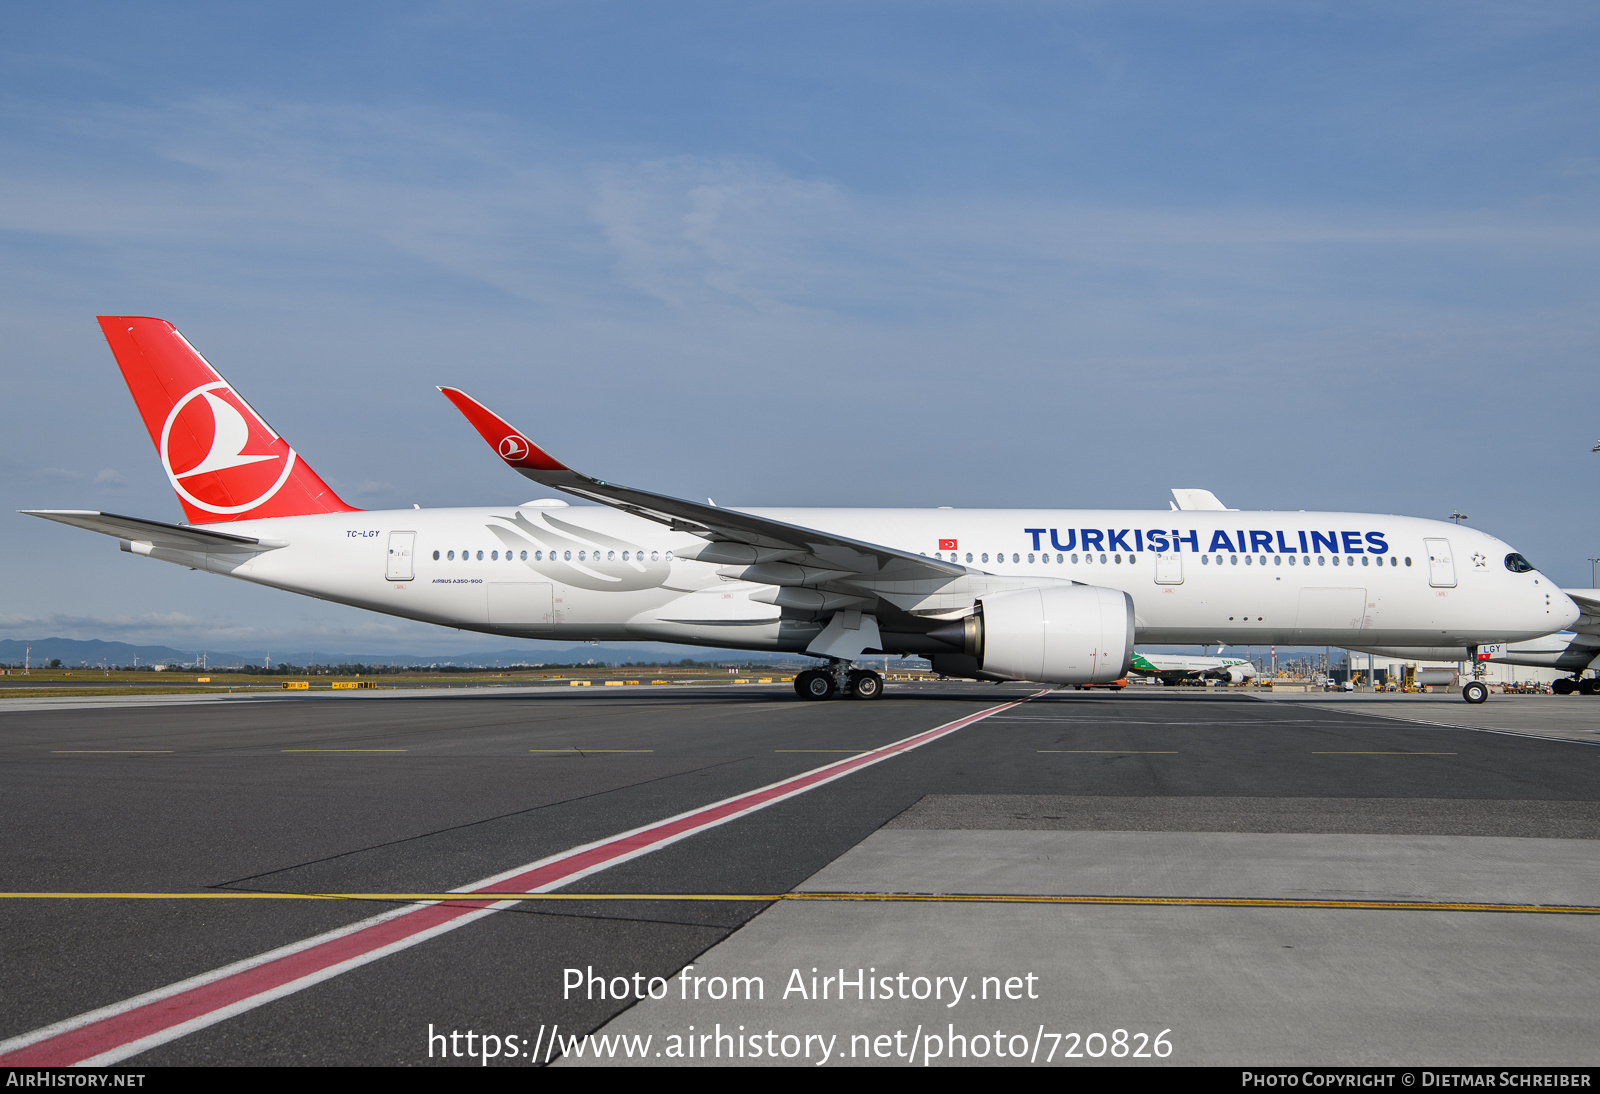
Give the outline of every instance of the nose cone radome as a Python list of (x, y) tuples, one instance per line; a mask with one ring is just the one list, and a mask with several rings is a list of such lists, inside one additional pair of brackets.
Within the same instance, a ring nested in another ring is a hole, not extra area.
[(1552, 632), (1565, 630), (1573, 626), (1583, 613), (1576, 602), (1558, 589), (1551, 589), (1549, 608)]

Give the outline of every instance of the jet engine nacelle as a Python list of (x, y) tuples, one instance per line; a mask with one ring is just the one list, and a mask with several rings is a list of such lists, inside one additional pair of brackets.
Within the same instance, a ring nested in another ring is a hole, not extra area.
[(1066, 585), (1018, 589), (979, 598), (979, 613), (935, 631), (930, 636), (961, 645), (964, 653), (974, 658), (985, 676), (1061, 684), (1104, 683), (1124, 678), (1130, 667), (1135, 635), (1132, 598), (1122, 591), (1085, 585)]

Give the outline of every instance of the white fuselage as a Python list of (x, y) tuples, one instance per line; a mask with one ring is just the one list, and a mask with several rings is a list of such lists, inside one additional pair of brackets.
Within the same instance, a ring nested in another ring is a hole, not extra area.
[[(983, 593), (1024, 584), (1071, 581), (1126, 591), (1133, 599), (1138, 642), (1177, 644), (1329, 644), (1345, 646), (1461, 646), (1523, 640), (1559, 630), (1578, 618), (1574, 604), (1538, 571), (1515, 573), (1504, 564), (1511, 547), (1488, 535), (1451, 524), (1406, 517), (1300, 512), (880, 509), (759, 509), (765, 517), (968, 566), (956, 592), (941, 592), (936, 583), (879, 617), (886, 647), (913, 653), (940, 646), (921, 635), (929, 618), (948, 618)], [(773, 588), (743, 580), (726, 567), (674, 557), (704, 545), (702, 538), (609, 507), (543, 505), (368, 511), (231, 522), (213, 528), (286, 545), (248, 557), (161, 550), (142, 553), (294, 592), (439, 625), (518, 637), (563, 640), (652, 640), (755, 650), (803, 650), (823, 625), (817, 616), (761, 601)]]

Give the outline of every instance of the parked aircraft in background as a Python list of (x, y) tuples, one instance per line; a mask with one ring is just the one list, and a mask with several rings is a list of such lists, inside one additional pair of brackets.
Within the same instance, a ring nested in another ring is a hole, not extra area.
[[(796, 677), (797, 691), (811, 698), (879, 696), (883, 678), (853, 664), (865, 652), (927, 656), (942, 675), (1092, 685), (1125, 677), (1135, 641), (1169, 645), (1475, 646), (1526, 640), (1566, 628), (1579, 618), (1577, 605), (1505, 543), (1478, 531), (1418, 518), (1348, 513), (1238, 512), (1203, 491), (1175, 491), (1177, 510), (727, 509), (625, 487), (573, 471), (463, 391), (441, 388), (509, 468), (542, 485), (599, 505), (575, 507), (554, 499), (472, 508), (361, 511), (344, 503), (168, 322), (135, 316), (99, 319), (189, 523), (176, 524), (90, 511), (35, 510), (31, 514), (114, 536), (125, 551), (374, 611), (485, 633), (554, 640), (646, 640), (813, 655), (823, 664)], [(1488, 688), (1476, 679), (1463, 690), (1468, 701), (1483, 702)]]
[(1194, 681), (1217, 680), (1238, 683), (1257, 676), (1257, 668), (1249, 659), (1237, 658), (1142, 653), (1134, 650), (1129, 671), (1137, 675), (1157, 678), (1163, 684), (1172, 685)]

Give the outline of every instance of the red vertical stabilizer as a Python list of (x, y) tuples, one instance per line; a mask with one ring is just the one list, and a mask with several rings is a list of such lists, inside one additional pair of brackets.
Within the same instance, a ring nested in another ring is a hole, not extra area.
[(205, 524), (246, 519), (357, 511), (343, 502), (169, 323), (155, 318), (100, 316), (99, 322), (190, 524)]

